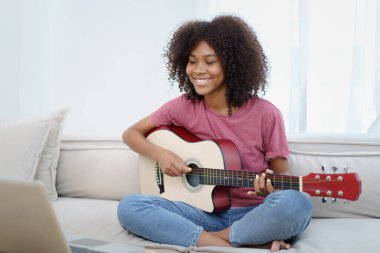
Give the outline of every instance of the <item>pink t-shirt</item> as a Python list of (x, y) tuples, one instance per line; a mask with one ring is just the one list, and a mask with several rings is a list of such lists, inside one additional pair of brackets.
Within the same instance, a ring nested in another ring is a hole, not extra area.
[[(202, 140), (213, 139), (229, 139), (236, 145), (240, 155), (243, 170), (249, 170), (255, 172), (261, 172), (270, 167), (268, 163), (270, 158), (281, 157), (287, 158), (289, 153), (283, 120), (281, 113), (274, 105), (263, 99), (259, 98), (251, 99), (230, 116), (219, 114), (210, 110), (203, 100), (192, 103), (184, 94), (172, 100), (171, 100), (152, 113), (151, 120), (155, 126), (166, 125), (182, 126)], [(255, 205), (263, 202), (263, 197), (257, 197), (246, 193), (252, 188), (239, 188), (231, 187), (229, 191), (232, 207), (241, 207)]]

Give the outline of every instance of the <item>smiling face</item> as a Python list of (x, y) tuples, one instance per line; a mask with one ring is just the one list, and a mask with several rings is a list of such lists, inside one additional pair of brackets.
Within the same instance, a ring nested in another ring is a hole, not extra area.
[(200, 41), (192, 51), (189, 56), (188, 62), (186, 68), (186, 72), (197, 93), (198, 94), (205, 97), (210, 97), (221, 96), (225, 97), (226, 86), (224, 83), (224, 71), (221, 64), (220, 60), (213, 49), (204, 41)]

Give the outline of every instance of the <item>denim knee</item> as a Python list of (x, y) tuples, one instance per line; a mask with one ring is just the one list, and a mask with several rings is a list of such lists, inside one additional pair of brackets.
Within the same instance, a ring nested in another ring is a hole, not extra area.
[[(272, 196), (273, 197), (277, 207), (282, 207), (286, 209), (286, 210), (293, 211), (288, 213), (296, 213), (300, 214), (302, 213), (306, 216), (311, 215), (312, 209), (312, 203), (309, 195), (305, 194), (305, 193), (294, 190), (281, 190), (283, 191), (278, 191), (269, 195), (268, 197), (268, 201), (271, 201)], [(276, 195), (278, 194), (279, 196)]]
[(129, 224), (134, 221), (138, 217), (133, 217), (137, 214), (136, 209), (137, 206), (140, 201), (139, 199), (140, 195), (128, 195), (120, 200), (117, 210), (117, 214), (119, 222), (125, 230), (130, 228), (132, 224)]
[(310, 198), (304, 193), (293, 190), (284, 190), (282, 191), (277, 191), (267, 196), (263, 204), (255, 208), (239, 220), (233, 223), (231, 227), (230, 238), (231, 243), (235, 246), (244, 245), (254, 245), (263, 244), (275, 240), (285, 240), (297, 235), (306, 229), (310, 221), (312, 209)]
[(288, 190), (289, 198), (292, 199), (292, 207), (297, 210), (302, 210), (305, 217), (311, 217), (312, 213), (312, 203), (309, 195), (305, 193), (294, 190)]
[(283, 196), (281, 199), (281, 203), (277, 206), (279, 210), (282, 210), (281, 213), (284, 219), (288, 219), (294, 222), (299, 222), (301, 232), (307, 227), (310, 221), (312, 214), (312, 203), (309, 195), (305, 193), (294, 190), (283, 190), (285, 191), (280, 191)]

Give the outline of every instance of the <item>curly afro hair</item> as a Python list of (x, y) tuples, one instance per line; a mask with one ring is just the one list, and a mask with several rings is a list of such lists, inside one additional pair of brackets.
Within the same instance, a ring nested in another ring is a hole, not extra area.
[(202, 99), (204, 97), (197, 94), (186, 73), (186, 67), (188, 60), (190, 54), (200, 41), (204, 41), (210, 45), (215, 51), (221, 62), (225, 77), (225, 83), (227, 87), (226, 100), (229, 108), (242, 106), (249, 99), (253, 97), (257, 97), (259, 93), (265, 93), (267, 85), (266, 80), (269, 68), (266, 57), (254, 31), (240, 17), (227, 15), (215, 17), (212, 21), (189, 21), (184, 23), (175, 31), (164, 52), (164, 56), (167, 60), (167, 68), (169, 72), (169, 80), (173, 83), (177, 82), (181, 91), (185, 91), (189, 99), (193, 101)]

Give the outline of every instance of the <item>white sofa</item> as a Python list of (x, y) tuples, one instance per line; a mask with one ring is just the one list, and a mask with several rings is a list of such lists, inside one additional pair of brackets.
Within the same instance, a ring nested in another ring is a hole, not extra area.
[[(67, 232), (73, 234), (79, 234), (101, 239), (130, 244), (141, 244), (155, 252), (267, 252), (267, 249), (238, 248), (208, 247), (196, 247), (186, 248), (173, 245), (162, 245), (144, 240), (122, 229), (118, 222), (116, 213), (118, 202), (124, 195), (139, 193), (138, 155), (121, 142), (118, 138), (97, 139), (68, 137), (64, 135), (61, 145), (56, 182), (59, 198), (52, 203), (63, 229)], [(303, 252), (311, 253), (334, 252), (379, 252), (380, 240), (380, 188), (377, 184), (380, 180), (380, 135), (331, 136), (327, 135), (299, 135), (288, 137), (291, 154), (289, 161), (292, 171), (295, 175), (305, 175), (311, 172), (322, 172), (320, 166), (324, 165), (325, 173), (333, 173), (330, 166), (336, 166), (341, 169), (337, 172), (343, 172), (343, 167), (348, 166), (350, 172), (358, 172), (362, 182), (362, 193), (358, 201), (345, 204), (343, 200), (339, 200), (334, 205), (330, 198), (323, 204), (320, 197), (313, 197), (313, 218), (310, 225), (294, 243), (288, 253)]]

